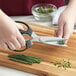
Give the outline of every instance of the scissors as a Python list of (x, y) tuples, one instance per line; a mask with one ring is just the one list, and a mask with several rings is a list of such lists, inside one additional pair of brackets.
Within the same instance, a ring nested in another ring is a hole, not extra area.
[(58, 46), (67, 46), (65, 44), (61, 44), (58, 42), (63, 41), (67, 40), (64, 38), (55, 37), (45, 36), (39, 36), (36, 34), (35, 33), (31, 28), (29, 25), (24, 22), (20, 21), (15, 21), (15, 22), (23, 24), (27, 27), (27, 28), (26, 32), (25, 30), (20, 30), (22, 29), (19, 30), (22, 35), (27, 35), (32, 37), (34, 39), (25, 40), (26, 44), (26, 48), (22, 50), (14, 50), (12, 51), (20, 52), (24, 51), (29, 48), (33, 45), (33, 42), (41, 42), (47, 44)]

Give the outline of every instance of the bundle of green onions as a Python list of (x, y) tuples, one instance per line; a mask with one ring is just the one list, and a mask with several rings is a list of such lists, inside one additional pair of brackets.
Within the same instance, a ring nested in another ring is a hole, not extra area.
[(11, 54), (7, 56), (11, 59), (9, 60), (11, 60), (22, 63), (27, 64), (33, 65), (31, 64), (35, 63), (40, 63), (41, 62), (41, 58), (36, 57), (23, 54), (19, 54), (15, 55), (13, 54)]

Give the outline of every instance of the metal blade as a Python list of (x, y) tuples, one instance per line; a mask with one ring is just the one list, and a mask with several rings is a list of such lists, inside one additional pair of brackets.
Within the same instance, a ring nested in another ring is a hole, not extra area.
[(57, 46), (68, 46), (65, 44), (61, 44), (63, 45), (59, 44), (57, 43), (59, 42), (43, 42), (43, 43), (52, 45)]
[(39, 36), (40, 43), (41, 42), (53, 42), (57, 41), (66, 40), (65, 38), (55, 37), (43, 36)]
[(41, 42), (47, 44), (58, 46), (68, 46), (64, 44), (58, 44), (58, 41), (60, 41), (64, 40), (62, 41), (67, 40), (65, 38), (53, 37), (40, 36), (39, 36), (31, 40), (33, 42)]

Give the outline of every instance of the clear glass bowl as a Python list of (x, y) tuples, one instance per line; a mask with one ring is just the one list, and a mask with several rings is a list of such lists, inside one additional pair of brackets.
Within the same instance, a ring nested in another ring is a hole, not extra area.
[(37, 4), (32, 7), (32, 13), (36, 20), (41, 21), (48, 21), (52, 20), (52, 16), (53, 12), (54, 12), (58, 9), (57, 8), (56, 6), (52, 4), (46, 4), (48, 3), (44, 4)]

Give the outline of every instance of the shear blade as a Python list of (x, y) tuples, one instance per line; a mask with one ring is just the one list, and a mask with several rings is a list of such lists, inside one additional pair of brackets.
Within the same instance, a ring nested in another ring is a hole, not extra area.
[(58, 44), (58, 42), (45, 42), (43, 43), (48, 44), (58, 46), (68, 46), (65, 44), (61, 44), (63, 45)]
[(67, 40), (65, 38), (55, 37), (51, 37), (47, 36), (49, 37), (40, 36), (39, 38), (41, 42), (53, 42), (63, 40)]

